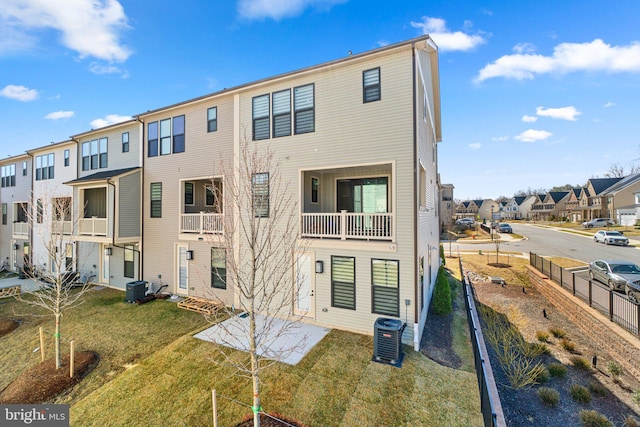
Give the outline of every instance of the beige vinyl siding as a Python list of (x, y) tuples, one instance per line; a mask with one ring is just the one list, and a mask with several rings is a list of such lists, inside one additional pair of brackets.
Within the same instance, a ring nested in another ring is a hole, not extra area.
[[(99, 172), (141, 166), (140, 153), (140, 148), (141, 124), (136, 122), (110, 127), (104, 130), (98, 130), (82, 135), (78, 138), (79, 142), (77, 148), (77, 163), (78, 177), (85, 177)], [(86, 142), (107, 137), (107, 167), (105, 168), (82, 170), (82, 144)], [(122, 133), (129, 132), (129, 151), (122, 153)], [(72, 162), (72, 166), (76, 165)]]
[[(147, 141), (143, 139), (144, 173), (143, 200), (144, 245), (143, 280), (158, 281), (158, 275), (162, 276), (161, 281), (168, 284), (168, 291), (175, 292), (177, 280), (175, 246), (179, 241), (180, 216), (184, 202), (181, 189), (184, 181), (195, 181), (211, 178), (221, 163), (229, 164), (233, 158), (234, 115), (233, 108), (233, 97), (228, 95), (203, 99), (199, 102), (156, 112), (151, 115), (142, 117), (146, 127), (148, 123), (185, 114), (185, 152), (155, 157), (147, 157)], [(203, 295), (208, 285), (210, 273), (204, 270), (210, 257), (204, 257), (201, 245), (211, 247), (210, 236), (202, 235), (203, 242), (185, 241), (191, 247), (197, 245), (194, 254), (195, 260), (189, 262), (190, 287), (189, 294)], [(155, 182), (162, 182), (162, 218), (150, 218), (149, 185)], [(207, 109), (217, 105), (217, 132), (207, 132)], [(201, 189), (195, 188), (196, 194)]]
[[(30, 205), (31, 195), (31, 179), (32, 175), (31, 164), (31, 157), (22, 155), (0, 161), (0, 166), (6, 166), (14, 164), (16, 169), (15, 186), (0, 188), (0, 202), (7, 204), (7, 220), (6, 225), (0, 225), (0, 261), (10, 260), (13, 250), (11, 246), (11, 242), (13, 238), (13, 223), (16, 219), (15, 204), (18, 202), (23, 202)], [(25, 238), (16, 239), (16, 243), (20, 246), (16, 260), (16, 266), (19, 268), (23, 266), (23, 259), (22, 255), (23, 245), (25, 241), (29, 242), (29, 235)], [(22, 165), (23, 161), (27, 161), (27, 176), (22, 176)]]
[(118, 210), (119, 227), (118, 232), (118, 238), (141, 236), (141, 184), (142, 172), (137, 172), (126, 176), (119, 179), (118, 190), (119, 195)]

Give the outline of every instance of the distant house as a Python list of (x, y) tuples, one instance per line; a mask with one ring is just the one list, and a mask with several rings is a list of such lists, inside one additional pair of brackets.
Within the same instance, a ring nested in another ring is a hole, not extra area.
[(532, 205), (531, 216), (531, 220), (542, 221), (558, 220), (562, 219), (562, 213), (566, 211), (565, 206), (567, 200), (570, 192), (568, 191), (560, 191), (558, 192), (548, 192), (544, 195), (537, 195), (537, 201)]
[(499, 218), (500, 204), (494, 200), (488, 199), (479, 199), (475, 200), (462, 201), (456, 208), (456, 212), (455, 214), (456, 218), (471, 218), (482, 221), (490, 221), (493, 215), (494, 218)]
[(609, 217), (610, 213), (607, 204), (608, 199), (605, 195), (606, 191), (621, 180), (623, 178), (592, 178), (587, 181), (585, 195), (587, 198), (587, 203), (585, 207), (581, 205), (582, 219), (584, 222), (594, 218)]
[(527, 196), (516, 196), (507, 201), (504, 207), (504, 219), (527, 219), (529, 216), (531, 207), (537, 198), (533, 195)]
[(473, 200), (466, 200), (468, 201), (463, 201), (458, 204), (455, 209), (455, 219), (467, 218), (478, 219), (478, 215), (479, 207)]
[(623, 220), (626, 222), (630, 221), (627, 217), (623, 218), (620, 216), (629, 214), (617, 212), (621, 207), (626, 212), (631, 207), (638, 203), (636, 196), (640, 191), (640, 173), (636, 173), (625, 177), (602, 192), (602, 197), (606, 198), (607, 212), (605, 216), (615, 220), (617, 223), (622, 224)]
[(451, 225), (453, 221), (455, 214), (455, 204), (453, 200), (453, 192), (454, 188), (453, 184), (440, 184), (440, 196), (439, 213), (440, 221), (442, 226)]
[(565, 205), (565, 213), (562, 215), (565, 217), (571, 222), (582, 222), (582, 208), (580, 203), (581, 201), (581, 195), (584, 190), (582, 187), (577, 187), (571, 189)]

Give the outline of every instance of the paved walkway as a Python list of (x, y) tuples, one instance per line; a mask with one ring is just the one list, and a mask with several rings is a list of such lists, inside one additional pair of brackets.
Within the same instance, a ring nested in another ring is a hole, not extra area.
[(20, 279), (16, 276), (12, 277), (0, 279), (0, 288), (6, 288), (20, 285), (22, 292), (33, 292), (38, 290), (41, 288), (41, 284), (37, 281), (32, 279)]

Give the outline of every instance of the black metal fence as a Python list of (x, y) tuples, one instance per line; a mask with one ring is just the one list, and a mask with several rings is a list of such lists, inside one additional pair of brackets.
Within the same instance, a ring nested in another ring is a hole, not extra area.
[(614, 322), (635, 335), (640, 337), (640, 305), (629, 300), (627, 296), (610, 290), (607, 286), (591, 280), (587, 277), (581, 277), (580, 273), (586, 271), (582, 269), (578, 270), (574, 268), (563, 268), (540, 256), (530, 252), (530, 265), (549, 277), (553, 281), (579, 298)]
[(468, 321), (474, 355), (475, 367), (478, 381), (481, 403), (481, 410), (485, 426), (495, 427), (500, 426), (506, 426), (501, 404), (482, 331), (480, 325), (479, 318), (475, 303), (475, 294), (471, 283), (465, 275), (460, 258), (460, 269), (463, 280), (464, 295)]

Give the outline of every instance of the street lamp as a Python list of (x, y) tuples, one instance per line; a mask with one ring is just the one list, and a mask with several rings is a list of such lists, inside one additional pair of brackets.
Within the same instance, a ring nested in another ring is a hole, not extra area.
[(492, 204), (491, 208), (491, 212), (490, 227), (490, 233), (491, 239), (493, 242), (493, 210), (494, 208)]

